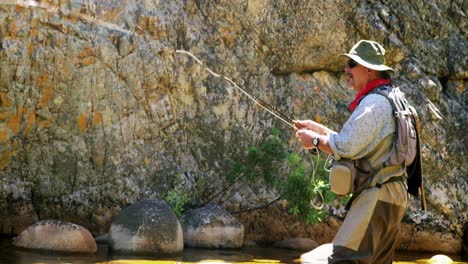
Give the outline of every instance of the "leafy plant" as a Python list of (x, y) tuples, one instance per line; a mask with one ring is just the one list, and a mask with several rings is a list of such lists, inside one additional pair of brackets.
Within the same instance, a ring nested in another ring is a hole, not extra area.
[(185, 209), (185, 205), (190, 201), (190, 197), (188, 193), (184, 193), (176, 189), (171, 189), (167, 194), (165, 198), (166, 201), (172, 209), (175, 214), (176, 214), (177, 218), (180, 218)]
[(283, 143), (279, 137), (280, 130), (274, 129), (271, 136), (266, 139), (259, 147), (251, 147), (248, 149), (246, 157), (233, 163), (227, 174), (227, 178), (232, 184), (240, 179), (238, 178), (245, 178), (248, 183), (253, 183), (260, 178), (270, 187), (274, 187), (277, 183), (278, 178), (276, 174), (279, 170), (280, 162), (288, 158), (288, 153)]
[[(306, 167), (306, 163), (301, 156), (295, 153), (288, 152), (284, 143), (279, 136), (280, 134), (279, 130), (275, 129), (270, 137), (269, 137), (257, 147), (250, 147), (245, 157), (233, 163), (227, 174), (228, 180), (232, 183), (238, 182), (239, 180), (244, 179), (250, 184), (262, 179), (269, 187), (277, 189), (280, 193), (282, 197), (288, 201), (289, 213), (296, 216), (303, 217), (306, 223), (316, 223), (321, 221), (329, 214), (325, 205), (337, 198), (335, 194), (330, 191), (327, 177), (328, 172), (325, 168), (326, 164), (326, 160), (321, 159), (320, 156), (311, 157), (312, 171), (307, 173)], [(277, 175), (281, 168), (286, 168), (287, 178), (283, 179)]]
[(280, 190), (282, 195), (288, 202), (290, 206), (289, 213), (298, 216), (302, 216), (306, 223), (315, 223), (320, 222), (326, 217), (328, 213), (325, 205), (336, 199), (336, 195), (330, 191), (329, 185), (327, 181), (327, 170), (324, 168), (326, 161), (317, 156), (318, 157), (310, 157), (313, 165), (312, 172), (307, 173), (305, 169), (305, 164), (301, 157), (296, 154), (292, 153), (288, 161), (289, 163), (289, 173), (284, 187)]

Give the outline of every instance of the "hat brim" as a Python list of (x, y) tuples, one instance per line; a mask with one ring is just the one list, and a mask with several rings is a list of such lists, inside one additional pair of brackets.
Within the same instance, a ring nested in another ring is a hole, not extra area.
[(365, 61), (360, 58), (359, 56), (351, 54), (345, 53), (344, 54), (340, 54), (340, 56), (346, 56), (352, 59), (358, 63), (359, 64), (367, 68), (372, 69), (378, 71), (389, 71), (396, 72), (392, 68), (382, 64), (372, 64)]

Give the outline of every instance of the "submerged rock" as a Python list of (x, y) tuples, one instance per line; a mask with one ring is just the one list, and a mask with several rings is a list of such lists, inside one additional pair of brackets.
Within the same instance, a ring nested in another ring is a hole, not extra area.
[(84, 227), (71, 223), (54, 220), (42, 220), (29, 227), (14, 238), (13, 245), (20, 247), (31, 249), (51, 250), (55, 251), (70, 252), (93, 253), (97, 251), (97, 245), (91, 233)]
[(255, 241), (249, 240), (244, 240), (243, 247), (244, 248), (253, 248), (258, 247), (258, 245)]
[(111, 224), (109, 235), (109, 241), (110, 249), (115, 251), (138, 254), (178, 255), (183, 251), (183, 243), (182, 230), (179, 222), (176, 216), (166, 202), (157, 200), (143, 200), (127, 207), (121, 211)]
[(241, 248), (243, 244), (244, 232), (244, 227), (240, 221), (232, 216), (231, 214), (218, 205), (207, 205), (205, 207), (189, 210), (182, 215), (181, 222), (183, 228), (184, 240), (185, 245), (192, 247), (217, 248)]
[(277, 242), (273, 244), (273, 247), (289, 249), (304, 251), (309, 251), (319, 246), (319, 244), (315, 241), (308, 238), (290, 238), (292, 239), (287, 239), (280, 241)]

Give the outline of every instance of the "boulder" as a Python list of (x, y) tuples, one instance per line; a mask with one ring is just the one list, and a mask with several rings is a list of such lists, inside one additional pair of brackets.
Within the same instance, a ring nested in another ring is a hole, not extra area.
[(432, 230), (418, 230), (418, 226), (404, 223), (400, 225), (398, 237), (399, 237), (398, 246), (401, 249), (408, 251), (416, 251), (414, 252), (422, 251), (431, 252), (450, 255), (455, 255), (460, 254), (462, 247), (462, 239), (457, 237), (453, 234), (449, 232), (444, 232)]
[(157, 200), (143, 200), (127, 207), (121, 211), (113, 221), (110, 228), (109, 237), (109, 245), (111, 250), (120, 252), (137, 254), (174, 255), (179, 255), (183, 250), (183, 243), (182, 230), (179, 222), (176, 216), (166, 202)]
[(443, 255), (439, 254), (441, 255), (436, 255), (432, 257), (431, 258), (429, 261), (430, 263), (445, 264), (450, 264), (454, 263), (452, 259), (449, 257), (445, 255)]
[(183, 228), (184, 240), (184, 244), (189, 247), (218, 248), (241, 248), (243, 244), (244, 232), (244, 228), (238, 219), (234, 218), (231, 214), (219, 206), (210, 204), (205, 207), (189, 210), (181, 216), (181, 223)]
[(48, 250), (65, 252), (84, 253), (95, 253), (97, 250), (96, 242), (90, 232), (82, 226), (71, 223), (58, 221), (59, 220), (42, 220), (30, 226), (13, 239), (13, 245), (24, 248), (33, 249)]
[(277, 242), (273, 244), (273, 247), (280, 248), (281, 248), (304, 251), (309, 251), (319, 246), (319, 244), (315, 241), (308, 238), (290, 238), (292, 239), (287, 239), (280, 241)]

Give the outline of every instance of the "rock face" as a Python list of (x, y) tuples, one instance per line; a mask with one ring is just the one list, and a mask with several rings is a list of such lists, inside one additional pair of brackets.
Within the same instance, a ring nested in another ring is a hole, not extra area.
[[(0, 232), (10, 234), (19, 232), (39, 219), (53, 218), (76, 222), (97, 234), (106, 232), (113, 218), (124, 206), (145, 198), (163, 198), (173, 187), (189, 192), (195, 205), (204, 203), (225, 186), (226, 165), (271, 133), (272, 128), (279, 128), (292, 151), (300, 149), (290, 128), (253, 104), (240, 92), (220, 78), (214, 78), (190, 57), (175, 52), (178, 48), (192, 52), (215, 71), (224, 74), (241, 86), (293, 118), (312, 118), (338, 130), (348, 117), (347, 105), (354, 95), (346, 89), (342, 69), (346, 61), (336, 55), (347, 51), (360, 39), (372, 39), (383, 43), (387, 50), (388, 63), (396, 69), (394, 84), (400, 86), (418, 110), (422, 124), (423, 157), (429, 214), (420, 221), (416, 201), (405, 220), (436, 230), (446, 230), (461, 237), (462, 226), (468, 219), (468, 173), (466, 129), (468, 100), (466, 89), (468, 71), (467, 8), (463, 1), (364, 1), (197, 1), (193, 0), (85, 1), (1, 1), (0, 13)], [(253, 207), (275, 196), (275, 190), (264, 192), (264, 186), (242, 189), (236, 202), (240, 209)]]
[(111, 225), (109, 235), (109, 245), (111, 250), (121, 252), (137, 254), (172, 255), (180, 254), (183, 250), (183, 240), (181, 227), (177, 218), (170, 208), (165, 202), (157, 200), (145, 200), (129, 206), (120, 212)]
[(13, 244), (18, 247), (33, 249), (47, 250), (76, 253), (95, 253), (97, 250), (96, 242), (90, 232), (85, 228), (75, 224), (53, 220), (42, 220), (27, 228), (16, 237), (15, 236)]
[(208, 205), (201, 208), (189, 210), (181, 216), (181, 224), (183, 228), (184, 244), (189, 247), (220, 248), (240, 248), (243, 246), (244, 232), (244, 227), (239, 221), (221, 207), (216, 205)]

